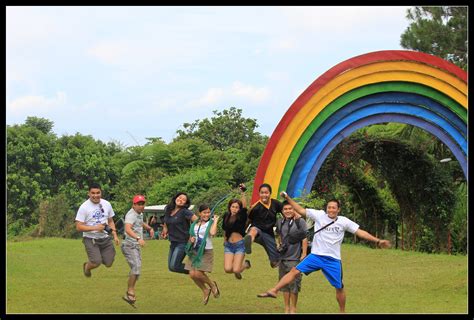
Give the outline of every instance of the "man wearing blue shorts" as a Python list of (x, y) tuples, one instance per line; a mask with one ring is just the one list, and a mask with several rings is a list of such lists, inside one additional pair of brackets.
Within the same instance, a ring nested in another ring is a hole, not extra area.
[(333, 199), (328, 202), (326, 208), (326, 212), (322, 210), (308, 209), (303, 208), (287, 195), (285, 191), (280, 195), (287, 200), (293, 207), (295, 211), (303, 217), (308, 217), (314, 221), (314, 229), (316, 232), (313, 239), (311, 253), (302, 261), (297, 266), (292, 268), (277, 284), (277, 285), (264, 293), (258, 295), (258, 297), (269, 297), (276, 298), (278, 291), (283, 287), (290, 283), (301, 273), (309, 274), (314, 271), (322, 270), (326, 278), (336, 290), (336, 298), (338, 302), (341, 314), (345, 312), (346, 295), (344, 290), (341, 258), (340, 254), (342, 242), (346, 231), (350, 232), (363, 239), (375, 242), (380, 248), (389, 248), (392, 244), (387, 240), (382, 240), (359, 228), (358, 224), (343, 216), (337, 216), (340, 212), (340, 204), (338, 200)]

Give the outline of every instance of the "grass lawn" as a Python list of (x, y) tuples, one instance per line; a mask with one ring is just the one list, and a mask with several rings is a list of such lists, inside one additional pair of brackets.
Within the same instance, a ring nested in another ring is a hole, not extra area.
[[(226, 274), (223, 269), (223, 238), (213, 239), (214, 249), (214, 271), (209, 276), (219, 284), (221, 295), (217, 300), (211, 296), (208, 306), (202, 305), (202, 293), (188, 276), (167, 271), (169, 241), (159, 240), (147, 241), (147, 245), (142, 251), (142, 274), (137, 283), (137, 309), (134, 309), (121, 299), (126, 290), (129, 268), (118, 246), (114, 264), (110, 269), (103, 266), (93, 270), (92, 278), (83, 277), (82, 266), (87, 257), (81, 240), (49, 238), (18, 242), (7, 241), (6, 313), (85, 313), (283, 313), (283, 298), (281, 294), (275, 299), (260, 299), (255, 296), (273, 286), (278, 281), (278, 269), (271, 269), (263, 248), (256, 243), (252, 248), (254, 252), (246, 257), (252, 261), (252, 268), (244, 272), (242, 281), (236, 280), (233, 274)], [(347, 296), (346, 313), (375, 314), (385, 313), (414, 314), (421, 313), (466, 314), (468, 310), (468, 256), (436, 255), (402, 251), (373, 249), (358, 245), (342, 244), (342, 255), (344, 282)], [(311, 313), (322, 314), (339, 312), (334, 289), (320, 272), (315, 272), (308, 276), (304, 276), (298, 302), (298, 313)]]

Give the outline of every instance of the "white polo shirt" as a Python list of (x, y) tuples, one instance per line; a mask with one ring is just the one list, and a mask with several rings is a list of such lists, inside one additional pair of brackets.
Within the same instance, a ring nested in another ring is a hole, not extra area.
[[(339, 260), (341, 260), (340, 252), (341, 250), (341, 245), (346, 231), (354, 234), (359, 229), (359, 225), (346, 217), (338, 216), (337, 221), (326, 228), (315, 234), (312, 243), (311, 252), (318, 255), (329, 256)], [(306, 209), (306, 213), (309, 218), (314, 221), (314, 231), (316, 231), (332, 222), (334, 219), (329, 218), (326, 212), (322, 210)]]

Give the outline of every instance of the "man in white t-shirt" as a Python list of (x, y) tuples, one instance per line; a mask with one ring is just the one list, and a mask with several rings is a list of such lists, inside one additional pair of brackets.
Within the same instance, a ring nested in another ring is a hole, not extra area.
[(88, 194), (89, 198), (79, 208), (75, 219), (76, 223), (76, 229), (83, 232), (83, 241), (88, 257), (88, 261), (83, 264), (83, 272), (86, 277), (91, 277), (91, 270), (98, 267), (103, 263), (107, 267), (111, 267), (115, 257), (115, 249), (111, 238), (108, 234), (112, 234), (116, 245), (119, 245), (119, 239), (117, 236), (115, 225), (113, 218), (115, 214), (110, 203), (107, 200), (101, 199), (101, 188), (99, 184), (94, 183), (89, 186)]
[(363, 239), (375, 242), (377, 246), (388, 249), (391, 245), (390, 241), (378, 239), (366, 231), (360, 229), (358, 224), (343, 216), (338, 216), (341, 210), (339, 201), (334, 199), (327, 202), (326, 212), (322, 210), (306, 209), (300, 206), (283, 191), (280, 195), (284, 198), (292, 205), (295, 211), (304, 217), (308, 217), (314, 221), (315, 234), (312, 243), (311, 254), (309, 255), (295, 267), (292, 268), (277, 284), (277, 285), (264, 293), (258, 295), (258, 297), (269, 297), (276, 298), (278, 292), (281, 288), (290, 283), (302, 272), (307, 275), (314, 271), (322, 270), (323, 273), (332, 286), (336, 288), (336, 298), (338, 302), (341, 314), (345, 312), (345, 305), (346, 297), (342, 280), (342, 266), (340, 253), (345, 231), (350, 232)]

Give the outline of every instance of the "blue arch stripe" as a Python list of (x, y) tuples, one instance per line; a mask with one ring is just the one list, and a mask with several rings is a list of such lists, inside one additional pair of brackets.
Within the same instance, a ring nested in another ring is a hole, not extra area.
[(465, 175), (467, 178), (467, 160), (463, 152), (459, 147), (446, 132), (430, 122), (424, 121), (410, 115), (396, 114), (385, 113), (364, 118), (354, 122), (342, 130), (327, 143), (318, 157), (315, 161), (310, 171), (306, 176), (306, 179), (302, 179), (303, 182), (294, 186), (288, 186), (287, 192), (295, 197), (299, 197), (304, 192), (309, 192), (320, 168), (327, 157), (334, 148), (344, 139), (350, 135), (355, 131), (366, 126), (373, 124), (387, 122), (396, 122), (410, 124), (421, 128), (429, 132), (438, 137), (444, 143), (449, 146), (457, 160), (458, 160)]
[[(316, 177), (318, 171), (325, 160), (330, 153), (337, 145), (341, 141), (357, 130), (366, 126), (373, 124), (387, 122), (396, 122), (410, 124), (421, 128), (431, 133), (439, 138), (444, 143), (449, 146), (457, 160), (458, 160), (467, 179), (467, 160), (464, 154), (459, 147), (446, 132), (435, 125), (410, 115), (394, 114), (385, 113), (364, 118), (354, 122), (339, 132), (326, 144), (318, 157), (313, 161), (313, 165), (309, 173), (301, 179), (299, 184), (289, 184), (287, 190), (290, 195), (294, 197), (298, 197), (304, 192), (309, 192)], [(299, 175), (296, 171), (292, 174)]]
[(452, 136), (454, 141), (460, 146), (465, 154), (467, 154), (467, 144), (464, 136), (457, 131), (446, 119), (431, 111), (417, 106), (401, 104), (394, 105), (386, 104), (376, 104), (368, 106), (364, 106), (360, 103), (346, 107), (333, 114), (314, 134), (306, 145), (297, 162), (290, 178), (288, 185), (287, 190), (294, 189), (306, 180), (307, 173), (309, 174), (312, 164), (326, 143), (336, 134), (338, 129), (342, 129), (352, 122), (371, 115), (389, 112), (405, 114), (410, 114), (416, 117), (420, 117), (430, 122), (435, 123)]

